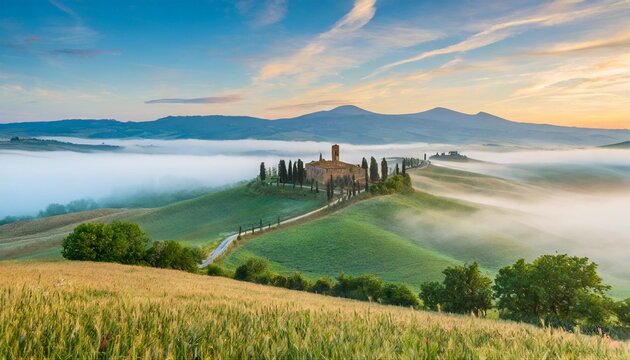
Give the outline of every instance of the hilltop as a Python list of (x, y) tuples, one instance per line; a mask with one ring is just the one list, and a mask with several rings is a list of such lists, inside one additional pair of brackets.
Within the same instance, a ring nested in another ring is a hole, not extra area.
[(74, 262), (34, 262), (24, 263), (2, 262), (0, 266), (0, 297), (6, 306), (0, 307), (0, 358), (73, 358), (77, 357), (102, 358), (386, 358), (539, 358), (621, 359), (630, 356), (630, 345), (607, 338), (572, 334), (556, 329), (543, 329), (515, 323), (441, 314), (330, 297), (177, 271), (102, 263)]
[(370, 112), (357, 107), (348, 105), (291, 118), (272, 120), (246, 116), (207, 115), (203, 116), (171, 116), (147, 122), (124, 122), (113, 120), (69, 120), (0, 124), (0, 136), (68, 136), (100, 139), (117, 138), (188, 139), (227, 140), (250, 139), (306, 141), (321, 141), (363, 144), (402, 143), (420, 142), (435, 143), (468, 144), (492, 143), (534, 145), (556, 144), (577, 145), (594, 145), (623, 141), (630, 137), (630, 130), (613, 130), (580, 128), (515, 122), (483, 112), (467, 114), (443, 108), (438, 108), (418, 113), (393, 115)]
[(626, 141), (622, 142), (608, 145), (601, 146), (602, 148), (621, 149), (630, 149), (630, 141)]
[(11, 150), (34, 151), (66, 151), (81, 152), (85, 153), (90, 152), (114, 151), (121, 150), (123, 147), (103, 144), (98, 145), (84, 144), (79, 144), (54, 140), (30, 138), (21, 138), (16, 136), (7, 141), (0, 140), (0, 150)]

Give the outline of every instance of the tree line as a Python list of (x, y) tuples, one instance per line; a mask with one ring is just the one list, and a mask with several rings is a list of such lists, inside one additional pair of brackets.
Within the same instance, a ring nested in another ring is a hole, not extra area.
[(341, 273), (336, 280), (323, 276), (313, 282), (305, 277), (299, 271), (287, 276), (270, 271), (268, 260), (252, 257), (232, 272), (214, 264), (210, 264), (207, 271), (208, 275), (229, 277), (238, 280), (302, 291), (306, 291), (325, 295), (341, 297), (365, 301), (371, 301), (385, 304), (417, 307), (419, 303), (417, 298), (411, 289), (403, 284), (387, 283), (372, 275), (353, 276)]
[(152, 242), (145, 232), (136, 224), (117, 221), (110, 224), (96, 223), (84, 223), (77, 226), (62, 242), (62, 256), (67, 259), (72, 260), (103, 262), (111, 262), (134, 265), (141, 265), (182, 270), (196, 273), (198, 264), (207, 256), (199, 247), (186, 247), (174, 241), (158, 241)]
[(387, 283), (373, 275), (352, 276), (342, 273), (334, 280), (328, 277), (321, 277), (314, 283), (298, 272), (288, 276), (270, 272), (267, 259), (251, 258), (232, 272), (216, 264), (208, 266), (208, 275), (229, 277), (234, 279), (333, 296), (418, 308), (435, 311), (463, 314), (472, 314), (483, 318), (490, 309), (497, 309), (500, 318), (539, 325), (559, 327), (571, 330), (579, 326), (583, 332), (594, 332), (602, 331), (620, 337), (630, 337), (630, 298), (615, 302), (604, 293), (611, 288), (606, 285), (596, 271), (597, 265), (585, 258), (562, 255), (544, 255), (529, 263), (522, 259), (501, 269), (494, 280), (483, 274), (475, 261), (469, 265), (447, 267), (443, 272), (444, 278), (441, 282), (435, 281), (421, 283), (419, 295), (414, 294), (407, 285)]

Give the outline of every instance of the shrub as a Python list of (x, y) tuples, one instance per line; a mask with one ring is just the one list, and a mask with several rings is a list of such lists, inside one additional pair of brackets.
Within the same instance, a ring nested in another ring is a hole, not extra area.
[(331, 278), (327, 277), (320, 277), (315, 283), (309, 290), (309, 291), (320, 294), (325, 295), (330, 295), (332, 294), (332, 290), (334, 286), (334, 282)]
[(272, 279), (268, 269), (268, 261), (263, 259), (253, 257), (248, 259), (246, 263), (238, 267), (235, 272), (234, 278), (237, 280), (247, 281), (252, 282), (256, 282), (264, 284), (270, 283)]
[(379, 301), (384, 282), (377, 277), (368, 274), (357, 277), (346, 275), (342, 273), (338, 278), (336, 284), (333, 289), (333, 294), (337, 296), (366, 301)]
[(310, 281), (303, 276), (302, 273), (296, 272), (294, 274), (289, 277), (288, 278), (287, 286), (286, 287), (293, 290), (298, 290), (305, 291), (310, 288), (312, 284), (311, 285)]
[(219, 265), (215, 264), (209, 264), (207, 268), (207, 274), (210, 276), (216, 276), (232, 278), (235, 275), (227, 269), (224, 268)]
[(630, 298), (627, 298), (627, 299), (617, 302), (614, 309), (619, 322), (621, 325), (628, 326), (630, 327)]
[(402, 284), (393, 284), (389, 283), (384, 286), (382, 292), (382, 303), (391, 305), (410, 306), (416, 307), (418, 304), (418, 299), (414, 294), (406, 285)]
[(370, 185), (370, 192), (373, 194), (380, 194), (382, 195), (413, 191), (411, 184), (411, 180), (409, 175), (405, 173), (406, 174), (395, 174), (389, 177), (384, 181)]
[(201, 249), (186, 247), (174, 241), (156, 241), (147, 252), (146, 260), (151, 266), (161, 268), (166, 268), (182, 270), (190, 272), (196, 272), (198, 269), (198, 265), (205, 257), (205, 255)]
[(271, 277), (271, 285), (278, 287), (287, 288), (289, 283), (289, 281), (288, 277), (278, 274), (276, 274)]

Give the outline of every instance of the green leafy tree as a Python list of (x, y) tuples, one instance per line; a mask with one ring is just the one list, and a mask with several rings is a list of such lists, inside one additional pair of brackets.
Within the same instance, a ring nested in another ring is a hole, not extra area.
[(97, 223), (84, 223), (77, 226), (62, 242), (62, 256), (67, 259), (72, 260), (97, 261), (109, 261), (109, 255), (108, 250), (112, 237), (112, 230), (107, 224)]
[(506, 318), (537, 323), (542, 319), (552, 325), (573, 325), (582, 323), (600, 325), (608, 320), (612, 314), (612, 303), (604, 294), (610, 287), (604, 284), (597, 272), (597, 263), (590, 262), (588, 258), (572, 257), (565, 254), (545, 255), (538, 258), (528, 265), (522, 258), (513, 265), (501, 268), (495, 280), (494, 291), (501, 317)]
[(111, 261), (119, 262), (125, 264), (139, 264), (143, 262), (145, 258), (146, 248), (150, 240), (144, 231), (136, 224), (117, 221), (109, 225), (112, 231), (112, 238), (109, 250)]
[(174, 241), (156, 241), (148, 250), (146, 256), (147, 263), (154, 267), (174, 269), (192, 272), (196, 272), (198, 269), (198, 264), (205, 258), (205, 254), (201, 249), (186, 247)]
[(295, 272), (294, 274), (289, 277), (288, 276), (287, 286), (286, 286), (288, 289), (304, 291), (308, 290), (312, 285), (310, 281), (304, 277), (302, 273), (298, 272)]
[(620, 324), (624, 326), (630, 326), (630, 298), (626, 298), (625, 300), (617, 302), (614, 307), (614, 311)]
[(445, 301), (445, 290), (444, 285), (435, 281), (430, 282), (426, 282), (421, 285), (420, 299), (421, 299), (423, 303), (425, 308), (431, 310), (436, 311), (440, 310), (440, 308)]
[(270, 282), (271, 278), (270, 273), (268, 267), (268, 261), (260, 258), (253, 257), (248, 259), (246, 263), (238, 267), (235, 272), (234, 278), (238, 280), (261, 283), (265, 284)]
[(407, 286), (403, 284), (393, 284), (389, 283), (389, 284), (384, 285), (381, 297), (382, 303), (386, 304), (404, 306), (411, 306), (416, 307), (418, 304), (418, 300), (414, 293)]

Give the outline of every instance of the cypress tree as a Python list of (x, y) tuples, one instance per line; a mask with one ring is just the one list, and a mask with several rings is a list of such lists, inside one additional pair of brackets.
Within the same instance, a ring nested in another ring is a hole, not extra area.
[(267, 173), (265, 167), (265, 163), (263, 162), (261, 162), (260, 167), (260, 171), (259, 176), (261, 181), (265, 181), (266, 179)]
[(318, 182), (315, 182), (315, 192), (318, 193), (319, 193)]
[(286, 183), (287, 179), (287, 170), (285, 160), (280, 160), (279, 165), (279, 176), (280, 182), (284, 183), (282, 184)]
[(363, 156), (362, 161), (361, 167), (364, 169), (368, 169), (368, 163), (365, 157), (364, 158)]
[(381, 177), (384, 182), (387, 179), (388, 175), (388, 166), (387, 162), (385, 158), (383, 158), (381, 162)]
[(378, 164), (375, 158), (371, 156), (369, 171), (370, 169), (370, 181), (373, 182), (378, 182), (379, 180), (379, 175)]
[(293, 176), (292, 181), (294, 186), (294, 188), (296, 184), (298, 179), (298, 169), (297, 162), (294, 162), (293, 165)]
[(293, 180), (293, 165), (291, 160), (290, 159), (288, 166), (288, 171), (287, 182), (292, 182)]
[(406, 173), (406, 162), (403, 162), (402, 167), (402, 174), (405, 175)]
[(367, 191), (369, 187), (369, 186), (368, 169), (366, 168), (364, 169), (365, 175), (365, 190)]
[(303, 184), (305, 179), (305, 172), (304, 165), (301, 159), (298, 159), (298, 182), (300, 185), (301, 188)]
[(319, 161), (322, 161), (323, 159), (322, 153), (320, 153), (319, 157)]
[(394, 171), (396, 175), (399, 175), (400, 173), (399, 166), (397, 162), (395, 168), (395, 170)]

